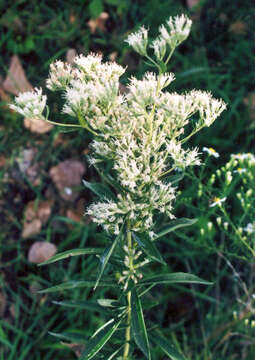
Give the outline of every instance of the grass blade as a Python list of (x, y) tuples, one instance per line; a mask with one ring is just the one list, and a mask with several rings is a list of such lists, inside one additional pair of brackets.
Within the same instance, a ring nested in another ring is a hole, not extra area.
[(141, 303), (136, 291), (136, 290), (135, 286), (131, 291), (131, 301), (132, 313), (131, 320), (132, 330), (135, 341), (138, 346), (142, 351), (146, 357), (146, 358), (150, 360), (151, 358), (149, 345), (146, 327), (145, 324), (143, 314)]
[(95, 332), (89, 341), (86, 345), (86, 347), (84, 351), (79, 359), (82, 360), (89, 360), (93, 358), (101, 349), (111, 337), (117, 329), (120, 324), (122, 320), (122, 318), (121, 318), (117, 321), (116, 322), (113, 318), (105, 324)]
[(164, 265), (166, 265), (166, 264), (162, 257), (160, 253), (153, 242), (148, 238), (144, 236), (142, 238), (137, 236), (136, 234), (133, 234), (133, 237), (135, 240), (143, 250), (148, 256), (151, 259), (160, 263)]
[(207, 281), (200, 278), (195, 275), (187, 273), (178, 272), (176, 273), (169, 273), (157, 275), (142, 279), (139, 283), (139, 285), (158, 284), (165, 284), (184, 283), (191, 283), (207, 285), (212, 285), (212, 283)]
[(55, 255), (56, 256), (53, 256), (49, 259), (37, 265), (40, 266), (47, 265), (69, 257), (83, 255), (94, 255), (103, 254), (101, 253), (105, 250), (102, 248), (103, 249), (97, 248), (84, 248), (80, 249), (74, 249), (65, 251)]
[(197, 222), (197, 219), (179, 218), (181, 219), (178, 219), (171, 221), (171, 223), (163, 228), (154, 238), (155, 240), (177, 229), (184, 227), (190, 226)]
[(158, 336), (157, 334), (153, 334), (153, 335), (152, 339), (154, 343), (160, 347), (161, 349), (170, 359), (175, 360), (186, 360), (186, 358), (176, 350), (174, 346), (167, 341), (167, 340), (162, 337)]
[[(66, 290), (71, 289), (86, 287), (90, 287), (94, 286), (95, 282), (96, 281), (68, 281), (52, 287), (38, 291), (38, 293), (49, 293)], [(99, 286), (113, 287), (117, 287), (118, 286), (115, 282), (108, 280), (109, 281), (105, 280), (106, 281), (100, 282)]]

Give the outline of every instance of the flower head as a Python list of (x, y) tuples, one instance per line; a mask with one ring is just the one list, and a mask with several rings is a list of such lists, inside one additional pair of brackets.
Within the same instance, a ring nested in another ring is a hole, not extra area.
[(46, 95), (42, 95), (42, 89), (39, 89), (35, 88), (34, 90), (27, 92), (22, 93), (15, 97), (15, 104), (10, 104), (9, 107), (22, 115), (27, 118), (45, 118), (42, 114), (45, 108), (46, 104)]
[(221, 205), (224, 201), (225, 203), (226, 197), (222, 198), (215, 197), (214, 196), (213, 201), (210, 205), (210, 207), (214, 207), (218, 205), (221, 206)]
[(167, 28), (163, 25), (161, 25), (159, 29), (161, 36), (169, 45), (169, 46), (173, 49), (182, 43), (188, 36), (191, 28), (192, 22), (187, 16), (183, 15), (180, 16), (172, 17), (171, 16), (167, 22)]
[(141, 55), (143, 56), (147, 54), (148, 34), (148, 30), (142, 26), (138, 31), (129, 35), (126, 41), (133, 49)]
[(248, 223), (244, 229), (243, 230), (249, 234), (253, 233), (255, 232), (255, 228), (254, 223), (252, 224), (253, 223)]
[(214, 150), (216, 149), (211, 148), (203, 147), (202, 151), (203, 149), (203, 151), (208, 153), (209, 155), (214, 157), (217, 158), (219, 157), (219, 153)]

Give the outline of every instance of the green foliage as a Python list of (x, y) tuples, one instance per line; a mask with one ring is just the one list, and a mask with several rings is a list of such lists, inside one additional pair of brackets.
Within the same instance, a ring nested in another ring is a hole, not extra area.
[[(214, 196), (229, 195), (224, 206), (232, 222), (242, 229), (253, 219), (253, 206), (243, 216), (240, 201), (234, 196), (242, 188), (241, 195), (247, 204), (245, 193), (253, 183), (244, 184), (241, 174), (235, 173), (236, 180), (231, 189), (223, 186), (224, 180), (218, 179), (214, 186), (208, 186), (211, 175), (228, 162), (231, 153), (254, 151), (254, 120), (243, 101), (253, 89), (254, 79), (254, 53), (253, 28), (254, 6), (252, 1), (236, 2), (218, 0), (213, 2), (202, 2), (200, 21), (195, 23), (191, 38), (176, 54), (168, 70), (178, 74), (174, 86), (177, 91), (194, 87), (208, 89), (217, 97), (223, 97), (228, 104), (228, 110), (215, 125), (192, 139), (194, 146), (213, 146), (221, 155), (219, 159), (211, 158), (207, 163), (207, 173), (202, 168), (190, 173), (190, 177), (179, 181), (181, 189), (178, 202), (178, 217), (197, 218), (198, 222), (190, 227), (175, 230), (153, 243), (169, 265), (168, 270), (157, 263), (152, 264), (153, 270), (193, 272), (213, 281), (215, 285), (203, 288), (201, 293), (196, 285), (183, 286), (178, 284), (158, 286), (143, 295), (142, 301), (150, 342), (154, 345), (155, 331), (150, 329), (153, 319), (162, 330), (155, 352), (155, 359), (177, 356), (175, 351), (195, 360), (230, 359), (234, 356), (251, 360), (255, 357), (253, 318), (246, 305), (254, 303), (245, 294), (241, 282), (225, 260), (230, 262), (248, 288), (249, 295), (254, 293), (253, 278), (253, 256), (236, 234), (230, 223), (227, 231), (223, 225), (227, 220), (219, 207), (209, 208), (210, 202)], [(76, 288), (64, 292), (65, 299), (58, 293), (35, 299), (28, 290), (31, 282), (41, 283), (43, 288), (65, 281), (91, 280), (91, 273), (97, 273), (96, 255), (72, 256), (61, 262), (42, 268), (30, 265), (26, 258), (29, 247), (34, 241), (46, 239), (55, 243), (61, 253), (68, 248), (99, 247), (101, 251), (108, 240), (100, 234), (95, 235), (95, 225), (75, 222), (64, 217), (52, 216), (48, 225), (44, 226), (40, 234), (28, 240), (20, 240), (24, 207), (28, 200), (44, 198), (46, 187), (51, 181), (47, 171), (50, 167), (69, 157), (84, 158), (81, 154), (90, 139), (73, 133), (63, 133), (66, 144), (52, 146), (60, 130), (55, 128), (48, 136), (33, 135), (22, 126), (21, 119), (3, 109), (0, 133), (0, 152), (7, 160), (5, 166), (0, 168), (0, 190), (4, 203), (3, 220), (0, 238), (1, 262), (1, 289), (7, 297), (7, 309), (1, 321), (0, 342), (0, 359), (75, 359), (74, 352), (47, 332), (79, 334), (85, 340), (90, 338), (95, 328), (99, 328), (112, 317), (97, 306), (96, 298), (116, 297), (117, 292), (115, 288), (98, 287), (96, 296), (91, 292), (91, 288)], [(33, 85), (44, 85), (43, 81), (53, 60), (64, 56), (67, 49), (76, 48), (79, 52), (102, 51), (107, 59), (110, 53), (117, 51), (119, 60), (124, 63), (129, 62), (129, 73), (141, 74), (148, 66), (137, 61), (137, 57), (129, 51), (122, 41), (129, 32), (144, 24), (156, 35), (157, 27), (169, 15), (181, 14), (184, 2), (168, 1), (159, 5), (154, 0), (138, 3), (126, 1), (102, 1), (104, 9), (111, 15), (105, 32), (90, 33), (86, 25), (91, 16), (89, 9), (91, 2), (77, 1), (71, 3), (61, 2), (56, 6), (49, 2), (19, 2), (0, 4), (2, 13), (0, 46), (2, 51), (1, 66), (1, 75), (5, 76), (10, 58), (14, 53), (18, 54), (25, 68), (27, 76)], [(16, 160), (23, 148), (34, 145), (38, 150), (37, 158), (43, 169), (43, 185), (34, 186), (16, 170)], [(101, 358), (114, 359), (121, 355), (123, 348), (120, 344), (106, 345)], [(232, 32), (229, 27), (238, 20), (246, 25), (246, 34)], [(26, 25), (23, 30), (11, 28), (16, 16)], [(52, 306), (51, 299), (74, 306), (68, 311), (66, 306)], [(87, 180), (100, 182), (89, 167)], [(106, 272), (114, 267), (114, 254), (106, 267)], [(14, 319), (8, 309), (14, 303), (16, 314)], [(86, 190), (82, 190), (87, 202), (93, 196)], [(254, 239), (245, 233), (249, 245), (253, 247)], [(132, 358), (145, 358), (133, 350)], [(155, 311), (149, 311), (149, 304), (157, 304)], [(55, 203), (54, 214), (59, 214), (59, 204)], [(165, 219), (159, 218), (159, 225), (166, 223)], [(75, 21), (69, 22), (70, 15), (74, 15)], [(224, 178), (225, 170), (221, 170), (221, 177)], [(115, 335), (122, 331), (121, 324)], [(54, 96), (51, 103), (58, 104)], [(7, 174), (11, 182), (6, 182)], [(217, 220), (221, 216), (221, 225)], [(238, 332), (239, 336), (230, 336)], [(94, 358), (100, 358), (100, 352)], [(232, 317), (235, 310), (237, 317)], [(80, 274), (76, 274), (77, 266)]]

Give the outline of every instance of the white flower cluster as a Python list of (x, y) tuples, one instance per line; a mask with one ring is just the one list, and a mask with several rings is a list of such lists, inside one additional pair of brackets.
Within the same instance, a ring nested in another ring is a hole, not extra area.
[[(184, 94), (168, 93), (166, 89), (174, 79), (174, 75), (170, 73), (159, 73), (147, 72), (142, 79), (130, 78), (127, 94), (122, 95), (119, 90), (119, 79), (125, 71), (123, 67), (113, 62), (103, 64), (101, 55), (90, 54), (86, 56), (76, 56), (72, 65), (58, 61), (51, 65), (47, 86), (50, 90), (63, 90), (65, 102), (63, 112), (78, 119), (80, 125), (93, 133), (96, 137), (91, 146), (93, 151), (90, 163), (100, 167), (103, 162), (110, 160), (112, 164), (112, 172), (117, 180), (119, 194), (116, 201), (106, 200), (90, 206), (87, 212), (95, 221), (111, 233), (118, 234), (124, 221), (128, 219), (132, 231), (147, 232), (153, 237), (153, 217), (156, 212), (165, 214), (173, 219), (172, 206), (175, 197), (175, 190), (171, 183), (165, 182), (165, 177), (170, 171), (184, 170), (187, 166), (200, 165), (198, 148), (190, 149), (183, 145), (192, 135), (205, 126), (210, 126), (226, 107), (223, 101), (214, 99), (210, 93), (194, 90)], [(171, 49), (181, 43), (190, 33), (191, 20), (183, 16), (168, 19), (167, 26), (160, 27), (160, 36), (152, 44), (157, 58), (163, 59), (169, 44)], [(41, 88), (18, 96), (11, 108), (28, 117), (42, 117), (46, 102), (46, 96), (42, 95)], [(148, 38), (148, 31), (142, 27), (138, 32), (129, 36), (127, 42), (138, 52), (143, 55), (147, 54)]]
[(118, 235), (122, 224), (124, 223), (125, 219), (128, 219), (130, 223), (132, 231), (137, 232), (148, 232), (152, 238), (155, 234), (152, 232), (153, 222), (153, 215), (155, 211), (167, 214), (172, 220), (175, 217), (172, 213), (172, 204), (175, 198), (175, 190), (170, 183), (166, 184), (158, 181), (158, 183), (154, 185), (148, 186), (147, 190), (140, 192), (140, 196), (136, 193), (133, 195), (129, 194), (123, 195), (118, 195), (118, 201), (116, 202), (108, 200), (104, 202), (94, 203), (87, 209), (86, 214), (92, 217), (93, 221), (103, 226), (106, 231)]
[(60, 90), (64, 90), (74, 76), (74, 71), (71, 66), (71, 65), (58, 60), (50, 65), (50, 75), (48, 79), (46, 81), (46, 87), (53, 91)]
[(160, 29), (161, 38), (165, 40), (169, 45), (172, 49), (173, 49), (183, 42), (188, 36), (191, 28), (192, 22), (189, 18), (182, 14), (181, 16), (176, 16), (175, 18), (171, 17), (169, 19), (167, 22), (167, 28), (163, 25), (160, 26), (159, 31)]
[(146, 55), (147, 51), (148, 37), (148, 30), (143, 27), (142, 27), (135, 33), (133, 33), (129, 35), (126, 41), (130, 46), (134, 48), (135, 51), (141, 55)]
[(10, 104), (9, 107), (13, 110), (19, 113), (24, 116), (24, 117), (33, 119), (38, 118), (44, 118), (43, 113), (44, 110), (46, 105), (46, 99), (47, 99), (45, 95), (42, 95), (42, 89), (37, 89), (36, 87), (33, 91), (25, 92), (18, 95), (15, 99), (15, 104)]

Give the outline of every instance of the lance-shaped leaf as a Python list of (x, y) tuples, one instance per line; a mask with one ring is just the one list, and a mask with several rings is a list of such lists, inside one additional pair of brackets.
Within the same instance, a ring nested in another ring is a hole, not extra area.
[(148, 256), (149, 258), (162, 264), (166, 265), (165, 261), (163, 259), (160, 253), (153, 242), (148, 238), (146, 236), (140, 237), (133, 233), (133, 237), (136, 241), (138, 244)]
[(139, 281), (139, 285), (158, 284), (164, 284), (185, 283), (190, 283), (208, 285), (212, 285), (212, 283), (202, 279), (192, 274), (180, 272), (176, 272), (178, 273), (168, 273), (164, 274), (156, 275), (142, 279), (143, 280)]
[(111, 299), (97, 299), (97, 303), (101, 306), (104, 307), (108, 307), (113, 308), (120, 307), (121, 305), (117, 300)]
[(95, 332), (89, 341), (86, 345), (86, 347), (84, 351), (81, 355), (80, 360), (89, 360), (93, 358), (101, 349), (111, 337), (115, 331), (116, 331), (122, 320), (122, 316), (120, 319), (116, 320), (112, 319), (105, 324)]
[(117, 244), (119, 240), (122, 235), (122, 231), (121, 230), (118, 236), (117, 236), (110, 247), (106, 248), (100, 259), (100, 267), (97, 279), (95, 284), (94, 289), (95, 290), (99, 283), (104, 271), (107, 264)]
[(167, 183), (171, 183), (172, 185), (177, 183), (181, 181), (184, 177), (184, 172), (181, 173), (181, 174), (169, 176), (166, 180)]
[(57, 254), (46, 261), (42, 262), (43, 263), (38, 264), (38, 266), (42, 266), (44, 265), (53, 263), (66, 258), (75, 256), (84, 255), (98, 255), (103, 253), (104, 249), (102, 248), (82, 248), (80, 249), (74, 249), (65, 251)]
[(95, 183), (97, 182), (92, 183), (82, 180), (85, 187), (92, 191), (94, 193), (101, 198), (115, 199), (116, 197), (112, 191), (106, 186), (101, 183)]
[(158, 345), (161, 349), (170, 359), (175, 360), (186, 360), (186, 358), (180, 353), (176, 349), (176, 348), (165, 339), (163, 337), (156, 335), (158, 334), (153, 333), (152, 339), (155, 344)]
[[(92, 281), (71, 281), (65, 282), (55, 286), (45, 289), (38, 291), (38, 293), (50, 293), (60, 291), (77, 288), (90, 287), (94, 286), (95, 282), (96, 281), (90, 280)], [(100, 282), (99, 286), (113, 287), (117, 287), (118, 285), (112, 280), (105, 280), (101, 282)]]
[(67, 333), (61, 333), (49, 332), (50, 335), (58, 338), (65, 341), (68, 341), (81, 344), (84, 344), (84, 337), (80, 335), (73, 333), (65, 332)]
[(136, 343), (137, 345), (142, 351), (146, 357), (146, 358), (150, 360), (151, 358), (149, 345), (146, 327), (145, 324), (143, 314), (141, 303), (136, 290), (135, 285), (131, 291), (131, 309), (132, 307), (131, 318), (132, 332)]
[(110, 311), (104, 307), (99, 305), (98, 303), (87, 301), (65, 300), (67, 301), (53, 301), (54, 304), (61, 306), (79, 309), (85, 309), (90, 311), (94, 311), (103, 313), (108, 314), (110, 313)]
[(158, 232), (154, 238), (155, 240), (167, 234), (180, 228), (190, 226), (197, 222), (197, 219), (193, 219), (181, 218), (179, 219), (173, 220), (169, 225), (165, 226)]

